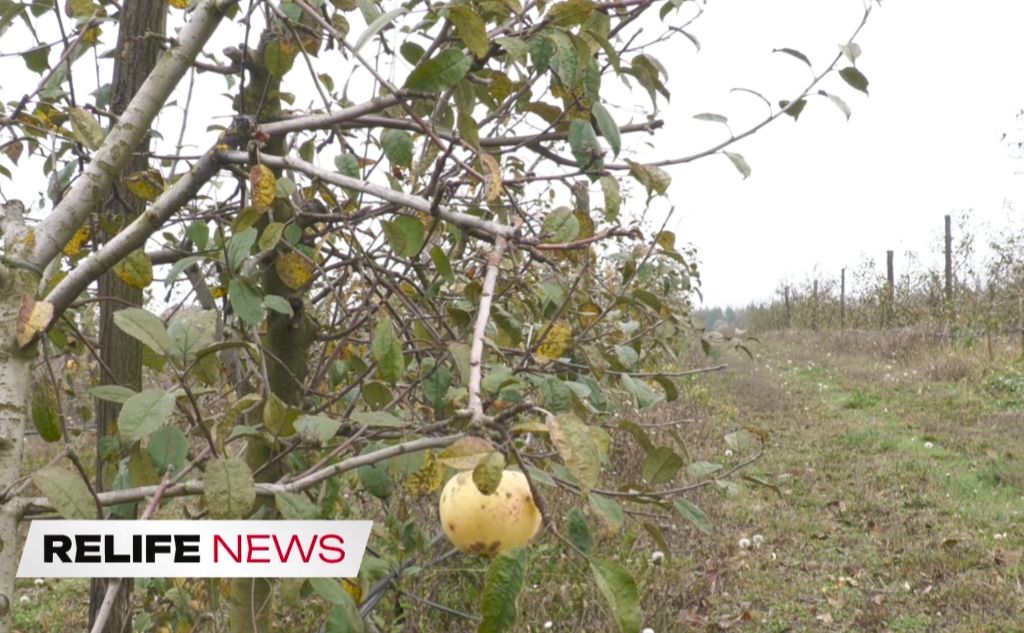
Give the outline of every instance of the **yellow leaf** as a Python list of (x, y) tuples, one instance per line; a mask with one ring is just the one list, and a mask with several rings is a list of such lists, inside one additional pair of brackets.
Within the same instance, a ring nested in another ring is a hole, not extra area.
[(263, 209), (269, 208), (275, 198), (276, 192), (276, 179), (272, 171), (264, 165), (254, 165), (250, 171), (250, 184), (251, 190), (250, 194), (252, 206)]
[(133, 173), (125, 177), (125, 185), (129, 191), (136, 197), (147, 202), (153, 202), (164, 190), (165, 184), (162, 176), (158, 170), (150, 169)]
[(223, 298), (226, 294), (226, 288), (222, 285), (218, 285), (211, 288), (211, 296), (216, 299)]
[(343, 587), (347, 593), (351, 596), (356, 605), (360, 605), (362, 601), (363, 590), (361, 584), (353, 581), (352, 579), (344, 578), (342, 582)]
[(562, 320), (553, 324), (549, 329), (540, 345), (538, 346), (534, 355), (535, 360), (540, 363), (544, 363), (561, 357), (568, 348), (572, 337), (572, 329), (570, 325)]
[(53, 317), (53, 304), (41, 301), (35, 301), (33, 297), (25, 296), (22, 300), (18, 321), (16, 338), (19, 348), (24, 347), (34, 340), (36, 336), (44, 331), (49, 324)]
[(153, 266), (152, 262), (146, 254), (141, 250), (136, 250), (115, 265), (113, 270), (116, 276), (124, 283), (129, 286), (136, 288), (145, 288), (152, 283), (153, 277)]
[(438, 458), (434, 451), (427, 451), (425, 456), (423, 465), (414, 473), (406, 478), (403, 485), (408, 493), (415, 496), (423, 496), (431, 494), (440, 488), (445, 481), (446, 467)]
[(280, 256), (275, 261), (275, 269), (281, 281), (291, 289), (296, 290), (304, 288), (312, 281), (313, 273), (313, 267), (309, 260), (297, 252), (293, 251)]
[(482, 152), (479, 156), (481, 162), (488, 173), (489, 179), (487, 183), (486, 198), (486, 202), (492, 202), (498, 199), (501, 195), (503, 191), (501, 169), (496, 159), (486, 152)]
[(176, 9), (187, 9), (189, 5), (189, 0), (168, 0), (168, 4), (172, 7)]
[(62, 250), (64, 255), (74, 258), (80, 255), (83, 247), (88, 240), (90, 235), (90, 231), (88, 226), (84, 226), (80, 228), (64, 246)]

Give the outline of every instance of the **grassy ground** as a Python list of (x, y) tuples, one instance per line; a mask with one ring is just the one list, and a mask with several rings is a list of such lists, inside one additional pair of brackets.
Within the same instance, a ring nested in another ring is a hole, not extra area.
[[(677, 516), (650, 516), (649, 508), (637, 507), (620, 534), (597, 542), (596, 554), (623, 562), (637, 578), (647, 625), (657, 633), (718, 630), (781, 631), (1024, 632), (1024, 528), (1024, 369), (1005, 358), (991, 362), (982, 349), (953, 352), (908, 334), (836, 336), (789, 333), (768, 336), (754, 347), (755, 358), (731, 357), (729, 371), (704, 376), (685, 387), (685, 403), (636, 420), (648, 424), (657, 443), (676, 445), (664, 423), (692, 418), (678, 427), (691, 459), (732, 466), (750, 454), (727, 455), (723, 435), (747, 427), (768, 433), (768, 452), (727, 486), (707, 486), (688, 497), (708, 513), (716, 529), (711, 536), (702, 535)], [(615, 631), (615, 626), (582, 561), (548, 533), (530, 548), (526, 586), (520, 597), (519, 631)], [(470, 613), (477, 610), (485, 563), (468, 557), (453, 557), (409, 576), (400, 584), (405, 596), (399, 609), (390, 601), (380, 608), (382, 631), (473, 631), (476, 623), (429, 606), (427, 601)], [(81, 581), (21, 582), (16, 621), (21, 632), (82, 630), (85, 594)], [(610, 481), (636, 479), (641, 460), (634, 450), (615, 453)], [(651, 552), (661, 549), (641, 524), (657, 523), (668, 542), (668, 560), (653, 564)], [(406, 515), (432, 517), (432, 498), (402, 509)], [(571, 501), (551, 496), (553, 516), (563, 517)]]

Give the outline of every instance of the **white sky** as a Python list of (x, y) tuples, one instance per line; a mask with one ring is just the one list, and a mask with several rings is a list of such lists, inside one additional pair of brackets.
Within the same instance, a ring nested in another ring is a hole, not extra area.
[[(874, 10), (858, 41), (864, 51), (857, 64), (870, 81), (868, 97), (843, 86), (839, 77), (824, 87), (843, 96), (854, 111), (849, 122), (825, 99), (811, 101), (798, 121), (780, 121), (738, 145), (754, 171), (745, 182), (723, 156), (672, 169), (671, 201), (677, 206), (676, 234), (699, 247), (706, 304), (740, 304), (770, 296), (780, 279), (801, 280), (815, 267), (833, 277), (868, 253), (884, 266), (884, 250), (893, 248), (899, 256), (906, 248), (925, 253), (942, 229), (943, 214), (973, 207), (980, 222), (1006, 223), (1004, 200), (1020, 202), (1024, 195), (1023, 163), (1011, 160), (999, 137), (1016, 128), (1015, 113), (1024, 106), (1024, 3), (1012, 0), (988, 0), (966, 4), (943, 0), (890, 0)], [(758, 114), (749, 97), (727, 94), (731, 86), (755, 87), (775, 101), (806, 82), (807, 68), (784, 54), (768, 55), (773, 48), (793, 47), (809, 56), (817, 69), (822, 69), (859, 21), (861, 6), (857, 0), (713, 0), (693, 29), (703, 44), (702, 53), (681, 55), (670, 67), (673, 100), (668, 133), (688, 146), (688, 135), (713, 124), (688, 120), (695, 113), (714, 110), (740, 122)]]
[[(668, 195), (677, 212), (668, 228), (699, 248), (706, 304), (740, 304), (769, 297), (781, 279), (800, 281), (815, 269), (834, 277), (842, 266), (855, 266), (865, 253), (883, 263), (886, 248), (901, 253), (909, 248), (925, 255), (941, 229), (943, 214), (973, 207), (979, 222), (1006, 223), (1005, 201), (1022, 202), (1024, 162), (1011, 160), (999, 137), (1016, 128), (1015, 113), (1024, 106), (1024, 1), (984, 0), (966, 5), (948, 0), (887, 0), (872, 16), (857, 41), (864, 50), (857, 64), (870, 81), (869, 98), (833, 77), (819, 86), (843, 97), (854, 111), (849, 122), (827, 99), (812, 99), (797, 123), (786, 117), (729, 149), (744, 154), (754, 173), (745, 182), (725, 157), (717, 156), (669, 169), (674, 179)], [(726, 114), (737, 133), (764, 116), (765, 105), (750, 95), (729, 92), (734, 86), (756, 89), (774, 102), (794, 96), (811, 79), (806, 65), (786, 55), (770, 54), (774, 48), (789, 47), (803, 51), (820, 71), (860, 22), (862, 0), (710, 0), (702, 17), (690, 29), (704, 45), (699, 54), (681, 37), (653, 51), (670, 72), (671, 104), (658, 103), (667, 126), (652, 139), (628, 136), (623, 145), (641, 144), (631, 155), (647, 161), (689, 154), (723, 139), (724, 127), (690, 118), (698, 112)], [(208, 115), (229, 113), (222, 78), (202, 75), (188, 137), (201, 149), (214, 137), (204, 129), (212, 122), (227, 124), (227, 117), (211, 121)], [(5, 81), (0, 94), (5, 101), (16, 99), (39, 80), (17, 57), (3, 58)], [(33, 200), (40, 183), (23, 178), (24, 162), (17, 181), (0, 184), (5, 195)], [(181, 106), (166, 108), (158, 124), (174, 143)], [(611, 108), (618, 123), (627, 123), (638, 96), (620, 92), (622, 108)], [(213, 52), (238, 39), (228, 28), (206, 48)], [(351, 80), (354, 94), (367, 76), (364, 71)], [(658, 199), (651, 215), (655, 219), (669, 204)], [(295, 106), (318, 105), (315, 99), (302, 97)], [(88, 75), (79, 78), (79, 89), (90, 89)], [(651, 18), (648, 32), (657, 34), (657, 17)], [(390, 69), (389, 74), (400, 81), (406, 71)], [(185, 81), (175, 96), (183, 104)], [(354, 22), (352, 32), (361, 33), (363, 26)]]

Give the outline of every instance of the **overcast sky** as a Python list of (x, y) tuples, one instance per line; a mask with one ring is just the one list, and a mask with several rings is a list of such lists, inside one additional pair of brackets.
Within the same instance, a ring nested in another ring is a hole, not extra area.
[[(857, 41), (864, 51), (856, 63), (870, 81), (869, 96), (856, 92), (834, 75), (820, 86), (843, 97), (854, 110), (850, 121), (826, 99), (812, 100), (796, 123), (787, 116), (729, 149), (743, 153), (754, 172), (745, 181), (723, 155), (669, 169), (674, 179), (667, 200), (655, 201), (653, 220), (671, 204), (677, 209), (669, 228), (699, 249), (706, 304), (737, 305), (770, 297), (780, 280), (801, 281), (813, 270), (835, 277), (842, 266), (855, 266), (865, 253), (883, 263), (886, 248), (901, 253), (910, 248), (925, 255), (941, 230), (943, 214), (974, 208), (978, 224), (1000, 225), (1008, 222), (1007, 201), (1024, 210), (1024, 161), (1012, 161), (1000, 136), (1017, 128), (1016, 112), (1024, 106), (1024, 2), (1017, 0), (980, 0), (967, 5), (949, 0), (889, 0), (875, 10)], [(652, 140), (630, 135), (625, 145), (634, 144), (633, 157), (648, 160), (676, 157), (709, 147), (729, 134), (720, 125), (692, 119), (695, 113), (714, 112), (727, 116), (736, 134), (765, 115), (765, 105), (749, 94), (729, 93), (733, 87), (756, 89), (774, 102), (794, 96), (810, 79), (810, 70), (798, 60), (770, 51), (783, 47), (798, 49), (811, 59), (814, 69), (823, 70), (859, 23), (863, 9), (862, 0), (710, 0), (702, 17), (690, 29), (703, 45), (699, 53), (681, 37), (654, 51), (670, 73), (671, 103), (658, 102), (667, 125)], [(212, 137), (206, 125), (227, 122), (227, 117), (211, 121), (208, 114), (228, 112), (222, 79), (204, 74), (197, 80), (196, 115), (190, 118), (190, 150), (206, 147)], [(6, 57), (3, 99), (15, 99), (39, 80), (14, 57)], [(15, 182), (0, 183), (0, 194), (28, 199), (38, 198), (39, 183), (19, 177)], [(158, 122), (160, 129), (175, 130), (188, 85), (184, 81)], [(639, 97), (612, 90), (610, 104), (619, 124), (638, 119), (629, 104)], [(206, 49), (212, 52), (238, 40), (237, 28), (224, 27)], [(352, 94), (373, 87), (365, 75), (353, 75)], [(660, 22), (652, 15), (644, 35), (656, 36)], [(386, 71), (399, 82), (407, 70), (392, 67)], [(299, 99), (296, 107), (317, 106), (313, 96)], [(80, 89), (89, 89), (89, 72), (79, 76)], [(289, 84), (298, 94), (313, 91)], [(4, 39), (18, 36), (14, 27)]]
[[(825, 99), (810, 103), (798, 121), (780, 121), (736, 146), (754, 170), (745, 182), (722, 156), (673, 169), (672, 202), (677, 206), (676, 234), (698, 246), (703, 266), (706, 303), (740, 305), (770, 295), (780, 279), (803, 280), (814, 267), (836, 277), (841, 266), (855, 264), (865, 252), (884, 265), (884, 250), (892, 248), (899, 254), (910, 248), (925, 253), (941, 230), (943, 214), (973, 207), (980, 221), (997, 224), (1008, 221), (1004, 201), (1020, 202), (1024, 194), (1024, 162), (1011, 160), (1000, 136), (1016, 128), (1015, 113), (1024, 106), (1024, 1), (986, 0), (967, 4), (945, 0), (891, 0), (875, 8), (858, 41), (864, 52), (856, 64), (870, 80), (869, 97), (844, 87), (838, 78), (825, 88), (843, 95), (854, 111), (849, 121)], [(713, 0), (693, 29), (704, 45), (701, 53), (680, 55), (670, 66), (673, 97), (668, 132), (685, 145), (700, 127), (717, 127), (688, 117), (711, 109), (738, 121), (751, 121), (758, 111), (752, 98), (727, 93), (732, 86), (759, 88), (774, 100), (807, 81), (807, 67), (783, 54), (769, 55), (773, 48), (793, 47), (810, 57), (816, 70), (824, 67), (858, 22), (862, 8), (858, 0)]]

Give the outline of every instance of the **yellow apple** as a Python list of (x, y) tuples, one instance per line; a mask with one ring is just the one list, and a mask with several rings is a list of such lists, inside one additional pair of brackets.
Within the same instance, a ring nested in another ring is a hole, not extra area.
[(452, 543), (464, 552), (488, 556), (494, 556), (504, 551), (520, 547), (530, 541), (539, 530), (542, 520), (540, 512), (534, 502), (527, 479), (520, 471), (504, 470), (502, 478), (494, 493), (490, 495), (481, 494), (472, 479), (472, 471), (467, 470), (460, 473), (450, 479), (441, 493), (439, 511), (442, 528)]

